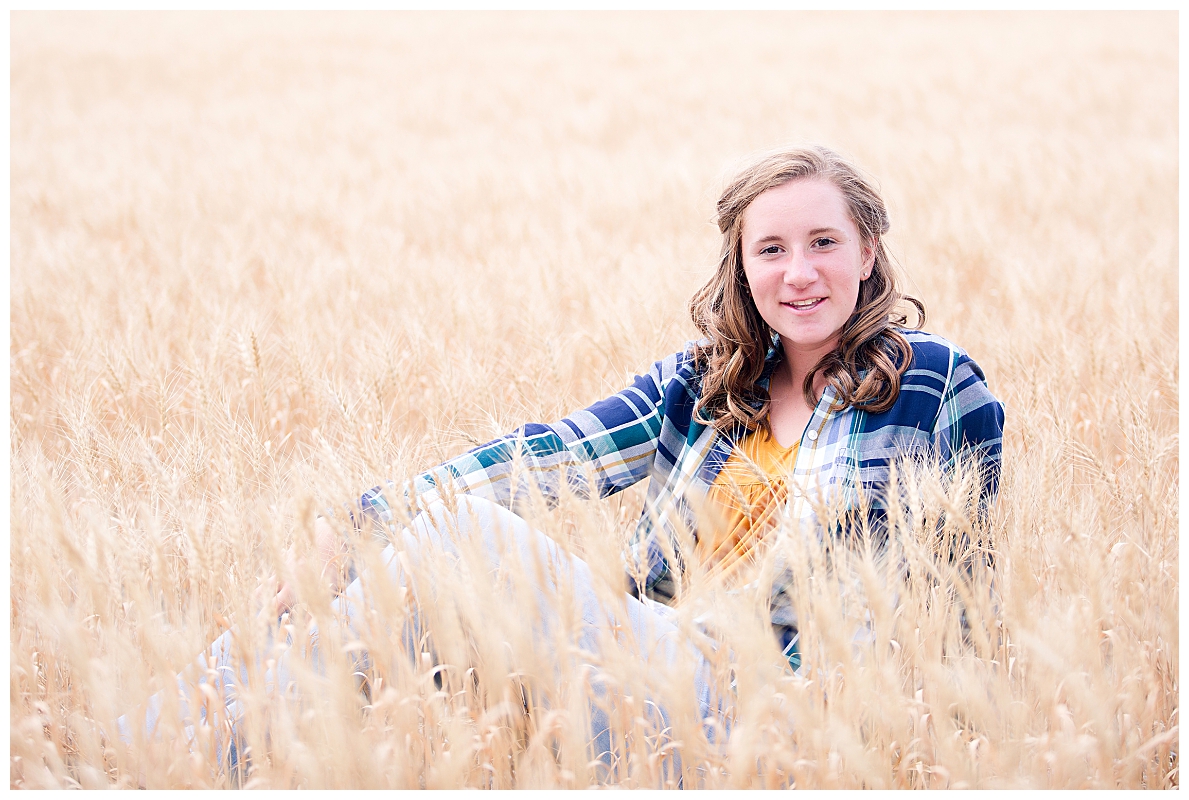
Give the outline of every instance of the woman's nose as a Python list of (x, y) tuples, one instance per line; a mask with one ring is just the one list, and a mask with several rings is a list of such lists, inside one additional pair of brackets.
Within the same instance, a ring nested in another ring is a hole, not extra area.
[(803, 251), (793, 251), (790, 255), (785, 274), (785, 283), (799, 288), (810, 285), (817, 277), (816, 269)]

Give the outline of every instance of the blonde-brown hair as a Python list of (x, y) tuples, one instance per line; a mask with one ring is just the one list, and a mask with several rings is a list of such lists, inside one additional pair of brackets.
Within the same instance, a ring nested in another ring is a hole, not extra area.
[(826, 147), (811, 146), (768, 153), (746, 168), (730, 184), (718, 200), (716, 221), (723, 236), (721, 254), (715, 276), (692, 297), (689, 308), (695, 324), (706, 340), (696, 345), (693, 358), (703, 372), (695, 417), (725, 432), (737, 427), (769, 429), (770, 397), (759, 383), (774, 333), (762, 318), (752, 298), (743, 269), (741, 242), (744, 212), (760, 193), (790, 181), (811, 178), (827, 180), (840, 190), (863, 242), (875, 248), (874, 263), (869, 277), (861, 282), (855, 310), (842, 328), (838, 347), (810, 370), (802, 387), (809, 406), (817, 404), (812, 385), (819, 372), (836, 391), (836, 408), (853, 406), (876, 414), (888, 410), (898, 398), (901, 378), (912, 360), (911, 346), (895, 326), (907, 326), (907, 317), (896, 308), (904, 301), (917, 309), (917, 327), (924, 323), (925, 311), (922, 302), (898, 291), (894, 266), (882, 240), (890, 227), (886, 206), (873, 185), (853, 165)]

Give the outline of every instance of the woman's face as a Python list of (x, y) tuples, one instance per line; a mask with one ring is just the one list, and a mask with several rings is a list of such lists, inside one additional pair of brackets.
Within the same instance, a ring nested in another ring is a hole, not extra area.
[(806, 370), (837, 345), (840, 332), (856, 307), (860, 282), (869, 275), (874, 259), (874, 246), (862, 240), (849, 214), (842, 192), (827, 180), (810, 178), (791, 181), (763, 192), (744, 211), (741, 242), (743, 269), (754, 301), (762, 318), (781, 336), (786, 355)]

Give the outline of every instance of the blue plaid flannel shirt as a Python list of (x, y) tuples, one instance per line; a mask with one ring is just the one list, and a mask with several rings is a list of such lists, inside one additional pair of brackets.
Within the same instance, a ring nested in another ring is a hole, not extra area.
[[(669, 601), (679, 590), (680, 550), (672, 544), (675, 531), (697, 532), (697, 509), (731, 452), (737, 435), (724, 434), (694, 419), (700, 377), (688, 348), (659, 361), (620, 392), (551, 424), (530, 423), (418, 475), (405, 490), (406, 499), (432, 493), (445, 484), (455, 492), (481, 496), (511, 508), (527, 497), (528, 487), (512, 475), (529, 476), (545, 497), (556, 497), (563, 484), (581, 493), (607, 497), (646, 478), (650, 479), (645, 504), (632, 541), (629, 577), (637, 592)], [(899, 398), (889, 411), (877, 415), (852, 408), (832, 410), (833, 389), (825, 390), (803, 434), (793, 470), (788, 514), (793, 521), (815, 526), (814, 503), (833, 497), (853, 506), (862, 490), (872, 510), (882, 509), (880, 487), (888, 480), (891, 463), (906, 453), (931, 453), (950, 465), (960, 456), (983, 468), (988, 502), (998, 488), (1004, 406), (991, 395), (980, 367), (959, 348), (941, 337), (919, 331), (901, 330), (913, 349), (913, 360), (902, 380)], [(796, 667), (796, 616), (778, 584), (771, 603), (772, 622), (786, 654)], [(377, 523), (391, 523), (395, 516), (380, 486), (362, 495), (359, 508)], [(764, 383), (780, 358), (778, 338), (769, 354)]]

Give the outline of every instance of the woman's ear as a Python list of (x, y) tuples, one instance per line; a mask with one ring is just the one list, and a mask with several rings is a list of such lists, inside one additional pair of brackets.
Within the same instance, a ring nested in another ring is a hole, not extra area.
[(861, 279), (866, 280), (872, 273), (878, 247), (878, 239), (874, 239), (869, 242), (865, 243), (862, 251), (863, 261), (861, 273)]

